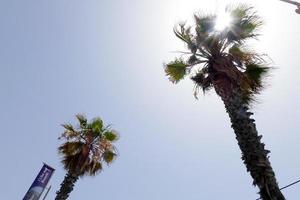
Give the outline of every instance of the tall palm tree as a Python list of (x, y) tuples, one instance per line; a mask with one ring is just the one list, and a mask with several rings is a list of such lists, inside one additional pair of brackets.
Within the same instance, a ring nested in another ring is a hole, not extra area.
[(115, 148), (112, 143), (118, 138), (118, 134), (108, 126), (104, 126), (103, 121), (99, 118), (97, 118), (88, 123), (87, 119), (82, 115), (76, 115), (79, 122), (79, 127), (75, 128), (70, 124), (62, 124), (65, 130), (59, 139), (64, 139), (67, 141), (61, 145), (58, 149), (59, 152), (62, 156), (62, 162), (64, 167), (67, 172), (55, 199), (58, 200), (66, 200), (73, 189), (75, 183), (79, 177), (86, 175), (95, 175), (102, 170), (103, 162), (110, 164), (116, 156), (116, 152)]
[(270, 69), (263, 58), (264, 56), (249, 50), (246, 46), (247, 41), (258, 36), (257, 32), (263, 23), (252, 7), (245, 5), (239, 5), (237, 6), (228, 6), (225, 11), (231, 18), (230, 24), (222, 30), (215, 29), (217, 15), (206, 15), (194, 14), (195, 24), (194, 28), (181, 24), (174, 28), (174, 32), (176, 36), (186, 43), (189, 52), (171, 62), (165, 64), (165, 72), (171, 82), (177, 83), (188, 75), (195, 84), (195, 96), (197, 97), (198, 90), (201, 89), (205, 92), (212, 88), (216, 91), (217, 95), (220, 96), (225, 106), (226, 111), (229, 115), (242, 155), (242, 159), (253, 179), (253, 184), (259, 187), (260, 195), (263, 200), (285, 200), (278, 186), (273, 169), (268, 158), (269, 151), (264, 148), (265, 145), (261, 142), (262, 136), (258, 135), (254, 120), (250, 116), (254, 113), (249, 112), (249, 107), (254, 100), (254, 96), (260, 92), (263, 87), (262, 79)]

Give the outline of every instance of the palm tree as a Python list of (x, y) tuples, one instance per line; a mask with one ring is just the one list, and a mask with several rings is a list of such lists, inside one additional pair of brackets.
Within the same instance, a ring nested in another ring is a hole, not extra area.
[(116, 150), (112, 143), (118, 138), (118, 134), (108, 126), (105, 127), (102, 120), (100, 118), (96, 118), (89, 123), (86, 118), (82, 115), (76, 115), (79, 122), (79, 127), (75, 128), (70, 124), (62, 124), (65, 130), (59, 139), (64, 139), (67, 141), (61, 145), (58, 149), (59, 152), (62, 156), (62, 163), (64, 167), (67, 172), (55, 199), (58, 200), (66, 200), (73, 189), (74, 185), (78, 178), (85, 175), (89, 175), (93, 176), (102, 170), (103, 162), (110, 164), (114, 159), (116, 155)]
[(268, 158), (269, 151), (264, 148), (265, 145), (261, 142), (262, 136), (258, 135), (254, 120), (250, 116), (254, 113), (249, 112), (249, 107), (254, 100), (254, 96), (260, 92), (263, 87), (262, 78), (266, 75), (270, 68), (266, 63), (264, 56), (249, 50), (246, 46), (247, 41), (258, 36), (257, 32), (263, 23), (252, 7), (245, 5), (240, 5), (236, 6), (228, 6), (225, 11), (231, 18), (230, 24), (222, 30), (215, 29), (217, 15), (194, 14), (195, 24), (194, 28), (181, 24), (174, 28), (174, 32), (176, 36), (186, 43), (189, 52), (185, 52), (184, 55), (165, 65), (165, 72), (171, 82), (177, 83), (188, 75), (195, 84), (195, 96), (197, 99), (198, 90), (202, 89), (204, 93), (213, 87), (219, 97), (221, 97), (231, 121), (239, 147), (242, 153), (242, 159), (253, 179), (253, 184), (259, 187), (260, 195), (263, 200), (285, 200), (278, 186), (273, 169)]

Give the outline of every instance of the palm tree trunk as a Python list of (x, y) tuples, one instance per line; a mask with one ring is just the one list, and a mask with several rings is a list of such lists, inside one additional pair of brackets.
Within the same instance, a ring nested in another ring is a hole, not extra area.
[(285, 200), (285, 198), (281, 192), (275, 177), (275, 174), (271, 166), (268, 156), (269, 151), (264, 148), (265, 144), (261, 142), (262, 135), (258, 135), (258, 133), (254, 122), (255, 120), (249, 117), (253, 114), (249, 110), (248, 106), (243, 103), (242, 92), (236, 87), (231, 89), (230, 95), (224, 95), (215, 87), (216, 91), (221, 97), (225, 105), (226, 111), (229, 115), (238, 143), (240, 149), (242, 153), (242, 160), (243, 160), (248, 172), (250, 172), (253, 179), (253, 184), (258, 186), (260, 191), (259, 194), (263, 200)]
[(55, 200), (66, 200), (68, 198), (74, 187), (75, 182), (78, 180), (78, 175), (74, 175), (68, 172), (65, 177), (62, 183), (61, 182), (61, 187), (59, 191), (57, 191)]

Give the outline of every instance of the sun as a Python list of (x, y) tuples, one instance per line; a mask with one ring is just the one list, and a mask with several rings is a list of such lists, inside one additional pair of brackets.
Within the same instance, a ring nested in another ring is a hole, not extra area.
[(214, 28), (216, 29), (214, 30), (221, 31), (228, 27), (229, 25), (230, 27), (231, 20), (232, 20), (230, 15), (228, 15), (230, 14), (225, 12), (221, 12), (217, 14), (216, 23)]

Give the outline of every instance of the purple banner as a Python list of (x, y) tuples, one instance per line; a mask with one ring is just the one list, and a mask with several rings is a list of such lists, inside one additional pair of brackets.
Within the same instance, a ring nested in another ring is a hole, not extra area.
[(26, 196), (22, 199), (25, 200), (38, 200), (40, 197), (45, 188), (49, 181), (54, 171), (54, 169), (48, 165), (44, 163), (43, 167), (42, 168), (37, 176), (29, 189), (25, 195)]

